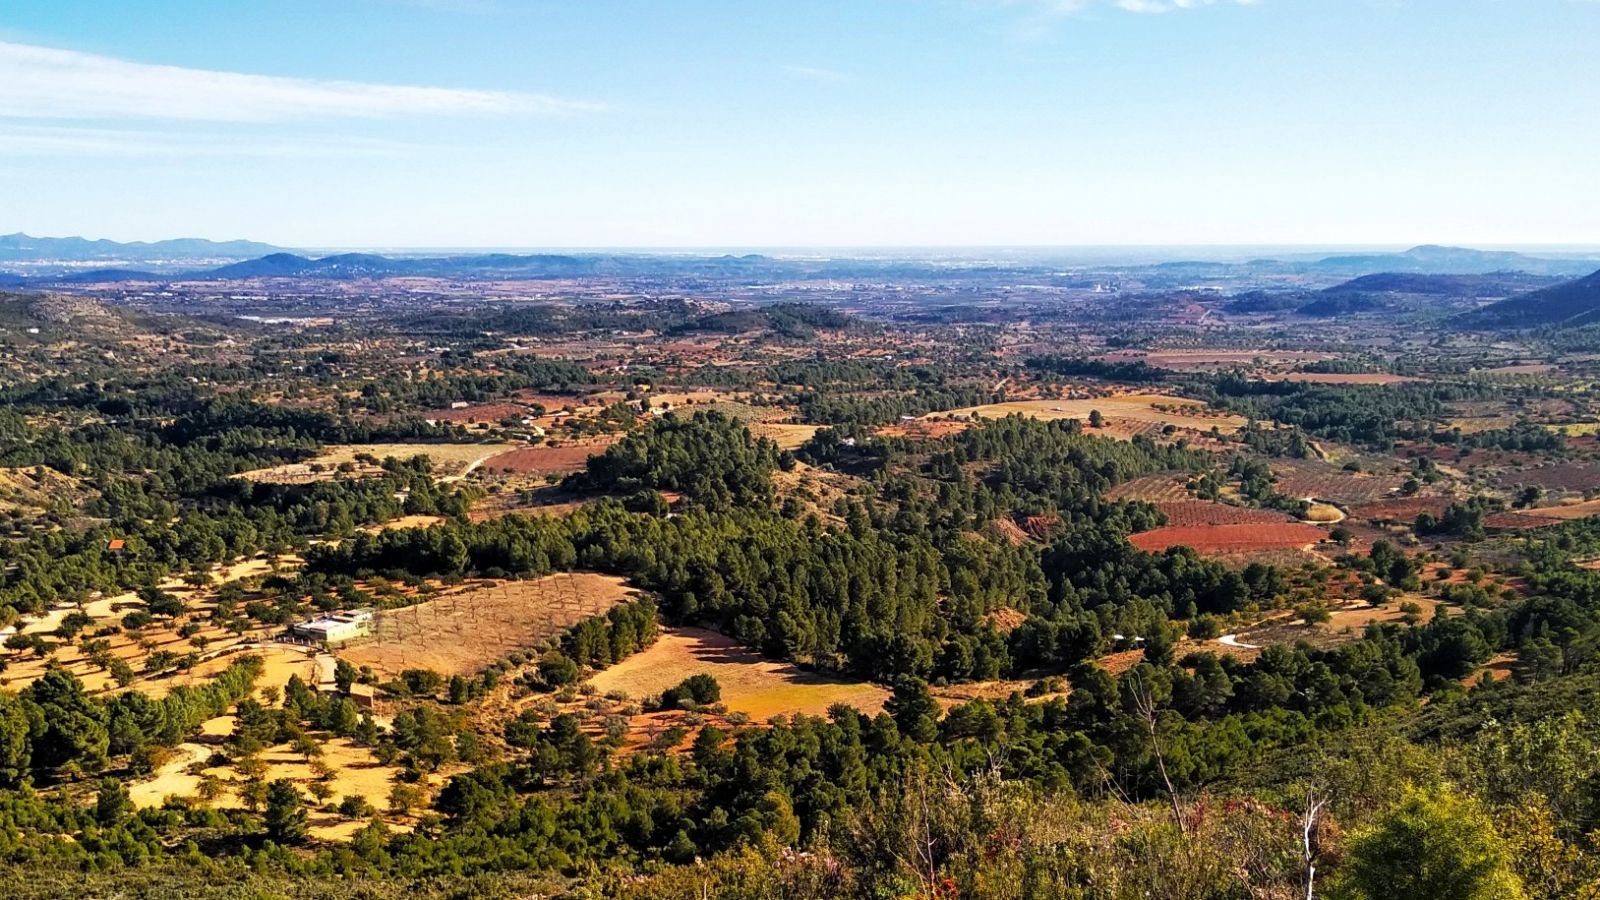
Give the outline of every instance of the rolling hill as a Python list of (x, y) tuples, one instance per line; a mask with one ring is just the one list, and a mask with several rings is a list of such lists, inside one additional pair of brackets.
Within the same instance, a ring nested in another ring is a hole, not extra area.
[(1478, 328), (1532, 328), (1556, 325), (1576, 327), (1600, 322), (1600, 270), (1585, 277), (1503, 300), (1466, 315), (1459, 320), (1463, 326)]
[(1482, 275), (1428, 274), (1397, 272), (1386, 272), (1361, 276), (1324, 290), (1323, 294), (1406, 294), (1452, 298), (1500, 298), (1553, 285), (1554, 279), (1515, 272), (1501, 272)]
[(1333, 256), (1316, 261), (1306, 268), (1311, 271), (1332, 274), (1402, 273), (1444, 275), (1479, 275), (1510, 272), (1552, 275), (1575, 275), (1591, 270), (1596, 265), (1596, 260), (1537, 257), (1510, 251), (1489, 251), (1432, 245), (1423, 245), (1398, 253), (1365, 254)]
[(20, 232), (0, 236), (0, 262), (74, 262), (245, 259), (273, 253), (281, 249), (268, 244), (244, 240), (218, 242), (204, 239), (186, 238), (147, 242), (119, 242), (101, 239), (95, 240), (78, 237), (35, 237)]

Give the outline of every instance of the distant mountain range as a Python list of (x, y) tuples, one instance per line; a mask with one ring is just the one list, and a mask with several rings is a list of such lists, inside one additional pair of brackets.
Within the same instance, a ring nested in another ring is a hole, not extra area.
[[(845, 256), (808, 258), (743, 255), (597, 253), (486, 253), (438, 256), (381, 255), (353, 252), (314, 258), (247, 241), (217, 242), (190, 239), (128, 244), (72, 238), (44, 239), (12, 234), (0, 238), (0, 263), (35, 276), (27, 283), (38, 284), (170, 279), (213, 280), (264, 278), (352, 279), (393, 277), (504, 278), (654, 277), (728, 279), (814, 279), (967, 278), (1009, 274), (1054, 279), (1064, 278), (1063, 265), (1036, 261), (1016, 265), (978, 259), (889, 257), (861, 258)], [(1513, 252), (1425, 246), (1397, 253), (1254, 260), (1250, 262), (1177, 262), (1112, 268), (1125, 272), (1157, 274), (1161, 279), (1283, 273), (1327, 278), (1373, 276), (1375, 283), (1350, 290), (1459, 293), (1465, 284), (1446, 288), (1442, 281), (1420, 291), (1400, 279), (1416, 276), (1495, 276), (1509, 284), (1526, 276), (1573, 277), (1600, 267), (1600, 259), (1535, 257)], [(49, 268), (26, 265), (44, 260), (81, 263), (103, 260), (112, 265), (93, 269), (80, 265)], [(184, 267), (183, 260), (239, 260), (211, 268)], [(1540, 286), (1530, 280), (1504, 292)]]
[(1491, 329), (1508, 328), (1517, 329), (1553, 326), (1576, 327), (1600, 322), (1600, 270), (1586, 277), (1512, 297), (1479, 309), (1462, 317), (1459, 322), (1467, 327)]
[(282, 249), (272, 245), (244, 240), (218, 242), (202, 239), (187, 238), (148, 242), (125, 243), (106, 240), (93, 240), (80, 237), (36, 237), (20, 233), (0, 235), (0, 262), (80, 262), (113, 261), (142, 262), (162, 260), (185, 260), (247, 259), (277, 252)]
[(119, 281), (214, 280), (263, 278), (352, 279), (397, 277), (494, 278), (664, 277), (721, 279), (876, 278), (977, 275), (1002, 271), (1040, 271), (976, 262), (963, 265), (900, 259), (782, 259), (759, 255), (698, 256), (667, 254), (542, 254), (520, 255), (500, 253), (428, 257), (390, 256), (350, 252), (316, 259), (283, 251), (212, 268), (162, 273), (123, 268), (81, 270), (30, 280), (38, 285)]
[(1361, 276), (1326, 289), (1321, 293), (1328, 294), (1404, 294), (1453, 298), (1500, 298), (1550, 286), (1558, 280), (1554, 277), (1534, 275), (1518, 272), (1498, 272), (1480, 275), (1442, 274), (1427, 274), (1385, 272)]
[(1449, 275), (1477, 275), (1501, 272), (1519, 272), (1549, 275), (1576, 275), (1592, 271), (1600, 262), (1594, 259), (1538, 257), (1510, 251), (1490, 251), (1430, 245), (1423, 245), (1398, 253), (1367, 254), (1332, 256), (1306, 264), (1305, 270), (1333, 274), (1403, 273)]

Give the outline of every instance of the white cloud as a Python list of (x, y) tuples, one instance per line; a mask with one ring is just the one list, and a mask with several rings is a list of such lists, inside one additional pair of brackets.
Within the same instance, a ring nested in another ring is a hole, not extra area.
[(839, 83), (851, 82), (855, 80), (854, 76), (835, 70), (810, 66), (786, 65), (782, 67), (788, 73), (812, 80)]
[(393, 85), (260, 75), (139, 63), (106, 56), (0, 41), (0, 116), (17, 118), (156, 119), (227, 122), (273, 122), (313, 118), (371, 118), (408, 115), (516, 115), (576, 112), (600, 109), (596, 105), (519, 92)]
[(268, 134), (253, 134), (247, 139), (213, 134), (179, 131), (17, 124), (0, 128), (0, 156), (31, 157), (100, 157), (161, 159), (207, 157), (308, 158), (393, 156), (428, 149), (420, 145), (398, 141), (347, 136), (298, 134), (288, 140)]

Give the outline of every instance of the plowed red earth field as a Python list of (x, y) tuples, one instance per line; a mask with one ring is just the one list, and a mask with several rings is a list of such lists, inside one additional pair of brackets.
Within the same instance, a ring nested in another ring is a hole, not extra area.
[(1424, 512), (1441, 517), (1451, 502), (1451, 497), (1440, 497), (1410, 497), (1382, 500), (1353, 506), (1350, 510), (1351, 517), (1378, 521), (1411, 522)]
[(515, 450), (492, 457), (481, 465), (487, 474), (516, 473), (565, 474), (582, 470), (588, 458), (592, 455), (603, 453), (613, 440), (608, 440), (560, 446), (542, 446)]
[(1168, 527), (1184, 527), (1245, 524), (1266, 525), (1293, 522), (1292, 517), (1278, 511), (1233, 506), (1217, 502), (1201, 500), (1189, 500), (1173, 502), (1158, 502), (1154, 504), (1167, 518)]
[(1237, 524), (1165, 527), (1130, 536), (1129, 540), (1136, 548), (1149, 552), (1158, 552), (1172, 546), (1188, 546), (1202, 553), (1237, 553), (1254, 551), (1297, 548), (1320, 541), (1327, 536), (1327, 532), (1315, 526), (1294, 522), (1284, 522), (1276, 524)]

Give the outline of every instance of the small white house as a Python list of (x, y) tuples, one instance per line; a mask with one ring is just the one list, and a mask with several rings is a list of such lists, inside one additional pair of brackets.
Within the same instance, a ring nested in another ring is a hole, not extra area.
[(375, 613), (369, 610), (358, 610), (333, 613), (293, 624), (289, 630), (294, 636), (327, 644), (336, 644), (370, 634)]

